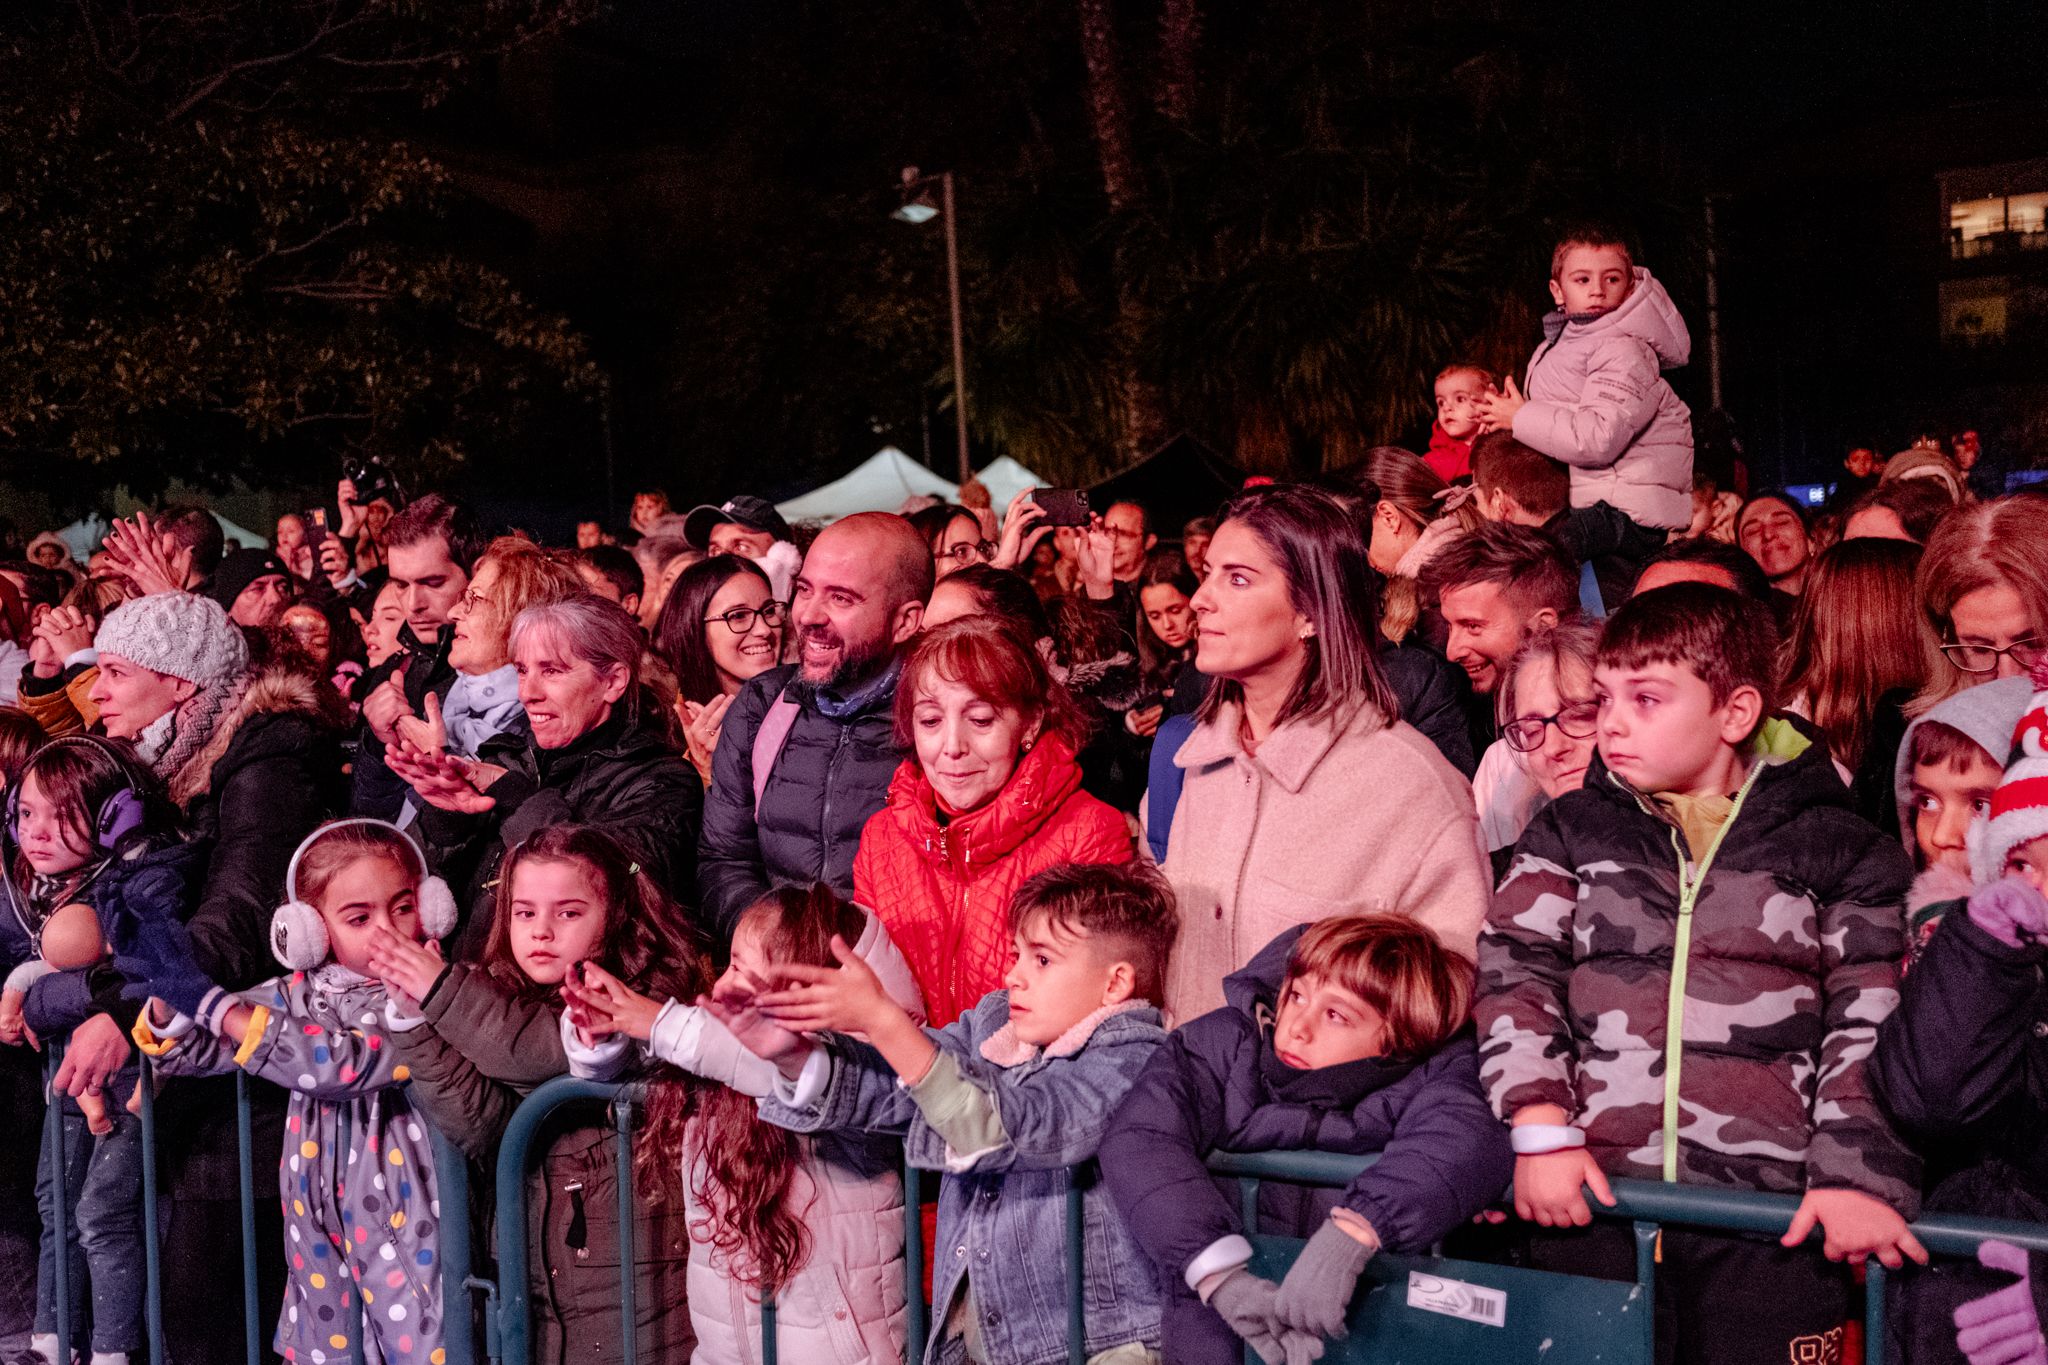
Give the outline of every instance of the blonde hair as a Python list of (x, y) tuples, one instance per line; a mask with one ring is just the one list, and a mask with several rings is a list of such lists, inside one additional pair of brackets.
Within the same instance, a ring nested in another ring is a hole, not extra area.
[[(1938, 642), (1953, 641), (1952, 612), (1960, 598), (1986, 587), (2007, 585), (2023, 598), (2034, 630), (2048, 633), (2048, 499), (2027, 495), (2014, 495), (1960, 508), (1943, 517), (1928, 540), (1915, 583), (1922, 611)], [(1963, 671), (1944, 657), (1936, 662), (1925, 687), (1911, 709), (1916, 714), (1986, 678)]]
[(1406, 914), (1326, 918), (1307, 927), (1288, 956), (1287, 979), (1313, 975), (1356, 995), (1383, 1016), (1390, 1054), (1415, 1058), (1430, 1054), (1463, 1026), (1470, 1014), (1474, 985), (1474, 964), (1444, 946), (1430, 930)]

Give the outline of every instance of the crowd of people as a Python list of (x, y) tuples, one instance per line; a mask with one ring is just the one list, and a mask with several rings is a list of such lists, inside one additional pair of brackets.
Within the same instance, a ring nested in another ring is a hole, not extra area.
[[(1632, 1235), (1595, 1217), (1618, 1177), (1795, 1196), (1784, 1238), (1670, 1229), (1659, 1244), (1659, 1353), (1684, 1362), (1845, 1360), (1862, 1262), (1928, 1262), (1908, 1223), (1924, 1209), (2048, 1222), (2048, 498), (1983, 495), (1937, 444), (1864, 459), (1827, 512), (1698, 468), (1690, 414), (1663, 376), (1690, 347), (1672, 300), (1614, 236), (1584, 230), (1558, 244), (1544, 338), (1519, 376), (1447, 365), (1425, 454), (1388, 446), (1317, 482), (1257, 482), (1178, 535), (1123, 501), (1070, 526), (1032, 493), (793, 526), (756, 495), (675, 514), (659, 492), (555, 548), (432, 492), (402, 505), (343, 480), (331, 508), (279, 520), (273, 547), (225, 552), (218, 522), (190, 506), (119, 522), (84, 565), (47, 534), (0, 572), (0, 775), (6, 794), (0, 1077), (18, 1117), (0, 1172), (0, 1331), (10, 1364), (57, 1365), (60, 1261), (77, 1359), (131, 1365), (143, 1349), (143, 1243), (164, 1242), (171, 1359), (189, 1365), (241, 1358), (221, 1307), (237, 1296), (232, 1072), (259, 1077), (253, 1130), (280, 1183), (256, 1224), (275, 1352), (300, 1365), (342, 1361), (359, 1311), (369, 1361), (447, 1365), (441, 1259), (462, 1227), (439, 1206), (431, 1133), (488, 1165), (520, 1101), (555, 1075), (646, 1081), (627, 1228), (603, 1115), (565, 1110), (528, 1177), (529, 1266), (538, 1359), (617, 1362), (621, 1252), (632, 1247), (642, 1359), (751, 1362), (770, 1294), (782, 1359), (878, 1365), (904, 1355), (903, 1161), (936, 1172), (930, 1362), (1033, 1365), (1066, 1359), (1065, 1168), (1100, 1163), (1083, 1199), (1087, 1357), (1098, 1365), (1318, 1359), (1374, 1255), (1452, 1248), (1545, 1271), (1633, 1280)], [(1892, 1360), (2047, 1361), (2026, 1253), (1988, 1241), (1977, 1264), (1938, 1264), (1897, 1276)], [(1306, 1149), (1379, 1156), (1342, 1190), (1265, 1190), (1253, 1221), (1204, 1165), (1211, 1153)], [(143, 1226), (142, 1086), (155, 1093), (163, 1225)], [(1253, 1273), (1252, 1234), (1303, 1239), (1283, 1277)], [(44, 1052), (62, 1051), (48, 1084), (68, 1169), (37, 1139)]]

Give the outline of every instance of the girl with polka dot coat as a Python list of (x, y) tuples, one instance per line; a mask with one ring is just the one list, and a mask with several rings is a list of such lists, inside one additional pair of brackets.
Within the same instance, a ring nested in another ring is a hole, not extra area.
[[(409, 1072), (383, 1034), (386, 991), (382, 983), (334, 962), (309, 971), (288, 974), (244, 992), (209, 991), (193, 1018), (181, 1015), (160, 1029), (146, 1010), (136, 1026), (136, 1039), (165, 1075), (209, 1075), (241, 1070), (291, 1090), (280, 1182), (290, 1274), (274, 1347), (292, 1365), (329, 1365), (347, 1360), (358, 1284), (362, 1293), (364, 1359), (372, 1365), (445, 1365), (438, 1204), (430, 1133), (407, 1099)], [(238, 1003), (251, 1011), (240, 1047), (220, 1035), (221, 1019)]]

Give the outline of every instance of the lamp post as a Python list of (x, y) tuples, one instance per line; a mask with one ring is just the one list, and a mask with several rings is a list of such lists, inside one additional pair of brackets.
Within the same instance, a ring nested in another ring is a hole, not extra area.
[[(950, 301), (953, 380), (954, 378), (959, 483), (965, 484), (972, 476), (969, 452), (967, 393), (964, 371), (963, 315), (959, 271), (953, 173), (949, 171), (922, 176), (916, 167), (906, 167), (901, 174), (901, 189), (905, 199), (892, 215), (896, 220), (919, 225), (939, 216), (943, 220)], [(939, 187), (939, 204), (933, 205), (929, 187), (935, 180)]]

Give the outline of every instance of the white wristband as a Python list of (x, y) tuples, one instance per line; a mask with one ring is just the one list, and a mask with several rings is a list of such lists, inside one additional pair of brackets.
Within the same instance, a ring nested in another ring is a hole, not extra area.
[(1573, 1126), (1545, 1124), (1524, 1124), (1512, 1127), (1510, 1133), (1511, 1148), (1515, 1154), (1528, 1156), (1549, 1154), (1561, 1151), (1582, 1148), (1586, 1145), (1586, 1136), (1582, 1129)]

